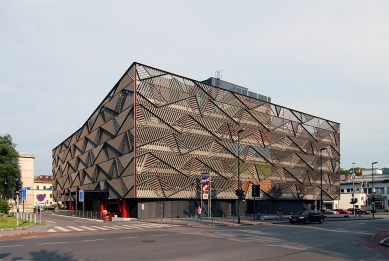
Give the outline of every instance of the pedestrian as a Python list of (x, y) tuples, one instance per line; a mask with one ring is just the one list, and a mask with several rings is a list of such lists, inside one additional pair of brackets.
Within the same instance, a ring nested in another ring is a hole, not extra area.
[(277, 210), (279, 211), (276, 213), (278, 221), (279, 220), (283, 220), (284, 218), (284, 213), (281, 207)]
[(199, 219), (201, 219), (202, 210), (200, 206), (200, 204), (197, 209), (198, 220)]

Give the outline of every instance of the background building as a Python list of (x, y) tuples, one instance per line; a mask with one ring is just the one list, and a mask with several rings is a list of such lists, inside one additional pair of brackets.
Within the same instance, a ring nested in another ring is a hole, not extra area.
[(353, 180), (352, 175), (342, 175), (340, 184), (342, 185), (340, 190), (341, 194), (345, 194), (351, 196), (352, 192), (355, 191), (355, 193), (363, 193), (364, 199), (359, 203), (360, 207), (363, 207), (367, 210), (372, 210), (372, 206), (371, 202), (373, 185), (374, 182), (375, 202), (375, 210), (380, 211), (384, 211), (388, 210), (389, 188), (389, 174), (383, 174), (382, 169), (378, 168), (370, 169), (362, 169), (362, 173)]
[[(35, 157), (33, 154), (24, 152), (19, 152), (19, 164), (21, 172), (21, 176), (22, 186), (28, 188), (33, 188), (34, 184), (34, 161)], [(26, 199), (23, 203), (21, 193), (20, 191), (19, 197), (21, 202), (19, 208), (21, 213), (22, 212), (31, 212), (33, 211), (34, 201), (34, 195), (33, 190), (27, 190), (26, 193)]]
[(33, 189), (34, 197), (34, 206), (36, 206), (47, 207), (52, 205), (54, 201), (53, 202), (52, 187), (52, 175), (40, 175), (34, 177), (34, 191)]
[[(197, 205), (205, 202), (205, 214), (211, 209), (214, 216), (237, 214), (238, 170), (245, 194), (240, 213), (253, 213), (254, 203), (251, 190), (253, 184), (260, 185), (261, 192), (255, 203), (257, 213), (273, 213), (281, 206), (287, 211), (294, 211), (304, 208), (316, 208), (320, 199), (333, 200), (339, 198), (340, 124), (271, 103), (269, 98), (249, 92), (243, 94), (235, 89), (221, 88), (134, 62), (82, 127), (52, 150), (53, 193), (55, 200), (66, 203), (70, 209), (82, 209), (78, 201), (78, 190), (84, 190), (87, 210), (107, 210), (124, 217), (150, 218), (154, 216), (179, 217), (194, 216)], [(202, 173), (207, 173), (211, 182), (208, 192), (202, 191), (201, 178)], [(209, 208), (207, 198), (212, 198), (212, 208)]]

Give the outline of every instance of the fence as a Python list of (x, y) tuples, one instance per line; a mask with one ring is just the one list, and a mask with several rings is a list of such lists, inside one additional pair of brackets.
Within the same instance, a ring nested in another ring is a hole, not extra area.
[(56, 210), (56, 214), (60, 215), (69, 216), (79, 217), (83, 218), (94, 219), (101, 219), (102, 217), (102, 212), (98, 211), (91, 211), (73, 210)]

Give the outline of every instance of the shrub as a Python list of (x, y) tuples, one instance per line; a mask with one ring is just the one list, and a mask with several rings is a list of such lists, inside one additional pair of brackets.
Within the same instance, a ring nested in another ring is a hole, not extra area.
[(10, 208), (8, 201), (2, 198), (0, 198), (0, 213), (7, 214), (9, 212)]

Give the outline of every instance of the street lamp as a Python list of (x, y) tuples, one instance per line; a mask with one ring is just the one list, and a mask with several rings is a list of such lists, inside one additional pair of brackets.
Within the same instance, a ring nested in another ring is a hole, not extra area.
[(353, 177), (353, 188), (352, 195), (353, 207), (353, 211), (354, 217), (356, 217), (355, 208), (355, 192), (354, 187), (355, 175), (354, 164), (355, 164), (353, 161), (352, 165), (353, 165), (352, 169), (353, 167), (352, 179)]
[(320, 148), (320, 155), (321, 167), (320, 171), (321, 181), (321, 186), (320, 201), (320, 211), (322, 211), (322, 207), (323, 201), (322, 196), (323, 192), (322, 185), (322, 151), (328, 149), (326, 148)]
[(237, 133), (238, 135), (238, 212), (237, 210), (238, 218), (238, 224), (240, 224), (240, 208), (241, 194), (241, 190), (240, 173), (240, 133), (244, 131), (245, 129), (243, 128), (241, 129), (239, 129)]
[(375, 205), (375, 200), (373, 204), (373, 201), (374, 195), (375, 195), (374, 191), (374, 187), (373, 172), (373, 165), (379, 162), (373, 162), (372, 165), (372, 188), (371, 192), (372, 198), (372, 209), (373, 217), (374, 219)]

